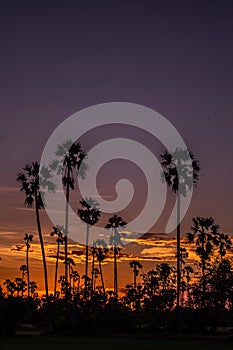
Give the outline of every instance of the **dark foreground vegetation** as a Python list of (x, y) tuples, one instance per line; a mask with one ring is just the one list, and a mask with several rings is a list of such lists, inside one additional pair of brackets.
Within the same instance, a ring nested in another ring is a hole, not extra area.
[(16, 338), (0, 339), (0, 345), (1, 349), (13, 350), (16, 346), (22, 348), (25, 350), (38, 350), (56, 349), (63, 349), (68, 347), (80, 349), (90, 349), (94, 348), (97, 350), (114, 350), (119, 348), (123, 350), (140, 349), (152, 349), (167, 350), (174, 349), (187, 350), (185, 349), (194, 350), (217, 350), (221, 349), (228, 350), (232, 350), (232, 344), (230, 341), (214, 340), (202, 340), (198, 339), (186, 340), (165, 339), (161, 340), (155, 339), (140, 339), (118, 338), (100, 338), (92, 337), (94, 338), (86, 337), (18, 337)]
[(157, 265), (156, 269), (142, 275), (142, 283), (126, 286), (124, 295), (116, 299), (113, 291), (104, 292), (102, 286), (98, 286), (93, 289), (91, 281), (88, 280), (87, 288), (73, 284), (72, 289), (70, 284), (61, 286), (62, 295), (57, 294), (55, 298), (52, 293), (48, 299), (44, 296), (40, 298), (35, 291), (30, 297), (22, 295), (23, 290), (12, 288), (18, 284), (11, 281), (6, 284), (7, 293), (0, 292), (0, 336), (10, 336), (16, 334), (53, 335), (76, 336), (113, 336), (136, 337), (175, 337), (179, 335), (188, 336), (223, 336), (227, 338), (233, 338), (233, 272), (229, 259), (224, 259), (219, 262), (215, 262), (207, 271), (205, 277), (205, 290), (203, 295), (202, 276), (195, 283), (184, 280), (181, 298), (182, 306), (178, 309), (176, 305), (176, 295), (174, 285), (174, 272), (171, 266), (165, 263)]

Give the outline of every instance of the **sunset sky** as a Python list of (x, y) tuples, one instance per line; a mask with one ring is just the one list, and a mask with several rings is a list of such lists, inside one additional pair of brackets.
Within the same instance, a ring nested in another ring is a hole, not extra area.
[[(191, 205), (182, 223), (182, 236), (188, 231), (193, 216), (213, 216), (220, 225), (221, 231), (233, 234), (232, 218), (233, 176), (233, 106), (232, 102), (233, 86), (233, 36), (233, 5), (231, 1), (154, 1), (68, 0), (14, 1), (1, 1), (0, 10), (1, 62), (0, 66), (1, 120), (0, 135), (1, 189), (0, 204), (0, 284), (7, 277), (12, 278), (20, 274), (19, 267), (24, 261), (24, 253), (11, 249), (23, 243), (24, 232), (34, 233), (35, 239), (31, 254), (32, 278), (38, 279), (41, 289), (41, 260), (33, 209), (24, 208), (24, 199), (16, 182), (16, 175), (26, 163), (40, 158), (47, 140), (56, 127), (72, 114), (86, 107), (106, 102), (119, 101), (135, 103), (149, 107), (159, 112), (173, 124), (201, 164), (200, 181), (195, 191)], [(168, 236), (158, 236), (156, 240), (149, 238), (124, 248), (119, 266), (121, 284), (131, 282), (131, 272), (127, 265), (131, 258), (139, 256), (146, 271), (159, 261), (174, 261), (175, 248), (174, 233)], [(142, 132), (138, 134), (124, 127), (113, 129), (101, 128), (81, 139), (84, 149), (90, 148), (94, 142), (114, 136), (123, 137), (134, 137), (159, 156), (163, 149), (162, 145)], [(125, 165), (125, 171), (136, 183), (135, 198), (137, 205), (133, 204), (125, 215), (126, 222), (144, 204), (138, 204), (145, 199), (142, 174), (136, 178), (136, 168)], [(167, 218), (174, 203), (174, 196), (169, 194), (165, 209), (159, 221), (149, 232), (164, 233)], [(53, 254), (55, 248), (49, 234), (53, 225), (43, 212), (42, 222), (48, 256)], [(114, 181), (122, 176), (122, 167), (114, 167), (107, 171), (109, 192), (114, 196)], [(82, 253), (75, 258), (78, 270), (82, 271), (84, 259)], [(110, 263), (105, 263), (108, 282), (111, 286)], [(49, 274), (53, 276), (54, 260), (49, 258)], [(77, 244), (69, 249), (82, 252), (83, 248)], [(73, 192), (73, 201), (78, 201)]]

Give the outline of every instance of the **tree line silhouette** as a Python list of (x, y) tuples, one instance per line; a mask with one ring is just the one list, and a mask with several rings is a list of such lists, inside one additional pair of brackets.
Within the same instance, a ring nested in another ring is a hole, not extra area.
[[(68, 246), (70, 190), (74, 190), (76, 176), (85, 177), (88, 168), (85, 164), (86, 155), (78, 142), (73, 143), (69, 140), (57, 147), (56, 158), (49, 166), (41, 169), (38, 162), (27, 163), (16, 177), (25, 196), (25, 206), (30, 207), (34, 206), (36, 223), (41, 249), (43, 265), (45, 295), (39, 296), (37, 290), (37, 283), (30, 280), (30, 248), (33, 243), (33, 234), (25, 233), (24, 240), (26, 251), (25, 264), (20, 267), (22, 277), (16, 277), (12, 282), (9, 278), (4, 281), (5, 292), (0, 285), (0, 333), (5, 334), (13, 334), (18, 327), (28, 324), (44, 333), (85, 334), (116, 334), (120, 333), (135, 334), (169, 334), (179, 331), (185, 333), (216, 332), (218, 326), (233, 326), (233, 264), (227, 253), (233, 246), (229, 235), (221, 232), (214, 218), (197, 216), (193, 218), (190, 232), (186, 234), (185, 244), (181, 247), (180, 202), (181, 196), (185, 196), (197, 184), (199, 177), (200, 165), (191, 152), (178, 149), (170, 153), (166, 150), (161, 154), (162, 178), (177, 196), (177, 236), (176, 267), (164, 262), (156, 265), (155, 268), (145, 273), (139, 273), (143, 265), (137, 260), (129, 261), (129, 269), (132, 269), (132, 283), (126, 284), (123, 295), (119, 296), (117, 263), (127, 222), (116, 214), (109, 218), (105, 228), (112, 231), (109, 242), (98, 238), (89, 249), (89, 238), (91, 227), (97, 224), (100, 219), (101, 212), (97, 201), (91, 198), (83, 198), (79, 203), (77, 214), (86, 225), (85, 273), (82, 277), (75, 268), (74, 260), (68, 255)], [(66, 195), (65, 224), (53, 226), (51, 234), (57, 241), (53, 294), (49, 294), (46, 258), (40, 218), (40, 210), (45, 208), (44, 199), (44, 191), (56, 191), (55, 186), (52, 181), (52, 172), (62, 172), (63, 185)], [(102, 262), (110, 255), (113, 260), (113, 291), (105, 288)], [(188, 253), (186, 247), (191, 245), (197, 256), (196, 266), (187, 265)], [(63, 259), (60, 254), (64, 245), (64, 275), (58, 276), (59, 264)], [(99, 275), (102, 284), (96, 284)], [(88, 260), (91, 254), (91, 265)]]

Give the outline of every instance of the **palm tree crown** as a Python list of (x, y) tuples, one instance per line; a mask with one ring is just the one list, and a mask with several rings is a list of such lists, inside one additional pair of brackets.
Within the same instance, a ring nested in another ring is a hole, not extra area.
[(108, 222), (105, 227), (107, 229), (111, 229), (113, 230), (113, 234), (110, 238), (110, 245), (112, 245), (114, 247), (121, 245), (120, 229), (125, 227), (128, 224), (117, 214), (115, 214), (111, 217), (110, 217)]
[(99, 209), (99, 205), (97, 201), (91, 198), (85, 198), (85, 199), (80, 200), (81, 208), (79, 208), (77, 212), (80, 219), (88, 225), (91, 226), (95, 225), (99, 220), (101, 213)]
[[(169, 152), (166, 149), (162, 155), (161, 153), (161, 163), (163, 170), (162, 179), (166, 181), (169, 187), (171, 187), (173, 192), (176, 193), (178, 192), (184, 196), (186, 195), (187, 191), (191, 190), (193, 186), (196, 186), (198, 181), (199, 177), (200, 166), (198, 161), (194, 157), (193, 152), (177, 148), (174, 152)], [(191, 159), (191, 164), (189, 163), (189, 159)]]
[(200, 260), (205, 261), (209, 260), (213, 250), (214, 245), (218, 245), (220, 233), (219, 230), (219, 225), (216, 223), (214, 218), (210, 217), (206, 218), (197, 216), (192, 219), (193, 220), (193, 224), (191, 228), (192, 232), (187, 233), (189, 243), (195, 242), (197, 247), (196, 250), (197, 255), (202, 259)]
[(43, 209), (45, 205), (44, 202), (44, 194), (43, 190), (46, 189), (50, 191), (55, 191), (55, 186), (51, 180), (52, 177), (51, 172), (48, 168), (44, 167), (40, 170), (40, 165), (37, 161), (27, 164), (23, 167), (22, 172), (17, 173), (17, 182), (21, 183), (20, 191), (24, 192), (25, 196), (25, 205), (28, 207), (32, 207), (34, 203), (37, 205), (38, 209)]
[(62, 144), (57, 146), (57, 149), (55, 153), (56, 159), (50, 164), (50, 168), (57, 171), (57, 173), (63, 172), (62, 182), (65, 187), (67, 186), (73, 190), (74, 188), (75, 175), (85, 179), (87, 169), (88, 169), (87, 165), (84, 160), (86, 159), (86, 153), (82, 150), (80, 142), (72, 142), (72, 140), (65, 140)]

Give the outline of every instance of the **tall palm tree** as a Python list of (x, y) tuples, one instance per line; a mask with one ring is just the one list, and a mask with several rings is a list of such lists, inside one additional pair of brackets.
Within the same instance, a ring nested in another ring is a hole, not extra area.
[(77, 213), (81, 220), (85, 223), (86, 223), (86, 242), (85, 263), (85, 290), (84, 288), (85, 299), (87, 296), (87, 288), (88, 268), (88, 255), (89, 235), (91, 226), (95, 225), (99, 220), (100, 218), (101, 213), (99, 209), (99, 205), (97, 201), (91, 198), (85, 198), (80, 201), (81, 206), (82, 207), (78, 209)]
[[(163, 170), (162, 179), (166, 181), (168, 185), (177, 196), (177, 293), (177, 308), (179, 311), (180, 301), (181, 272), (180, 259), (181, 252), (180, 237), (180, 197), (181, 195), (185, 197), (188, 191), (189, 191), (195, 186), (196, 186), (199, 178), (199, 174), (200, 168), (199, 163), (194, 157), (193, 152), (181, 149), (175, 149), (175, 152), (169, 152), (166, 149), (162, 155), (161, 153), (161, 163)], [(191, 159), (191, 164), (186, 163)]]
[(102, 268), (102, 263), (107, 255), (109, 251), (109, 250), (105, 241), (100, 239), (97, 239), (95, 243), (95, 253), (97, 260), (99, 264), (99, 269), (100, 275), (103, 291), (105, 294), (105, 287)]
[(142, 267), (142, 266), (139, 261), (134, 260), (130, 262), (129, 263), (130, 268), (134, 269), (133, 270), (133, 278), (134, 276), (133, 281), (134, 287), (136, 290), (137, 284), (137, 280), (136, 280), (139, 273), (139, 269), (143, 268)]
[(41, 227), (39, 210), (44, 208), (43, 195), (42, 188), (40, 188), (40, 184), (48, 190), (54, 191), (55, 187), (51, 180), (51, 174), (49, 170), (44, 167), (40, 170), (40, 166), (38, 162), (31, 162), (33, 163), (27, 164), (23, 167), (22, 172), (18, 173), (17, 178), (17, 182), (21, 183), (21, 187), (20, 191), (24, 192), (25, 196), (25, 205), (28, 207), (32, 207), (34, 203), (37, 227), (40, 243), (42, 254), (44, 277), (45, 288), (46, 298), (48, 298), (48, 282), (47, 269), (43, 237)]
[[(65, 253), (65, 275), (66, 283), (68, 283), (68, 232), (69, 232), (68, 228), (69, 224), (68, 220), (69, 216), (70, 189), (74, 191), (75, 179), (79, 176), (85, 178), (87, 167), (84, 161), (86, 157), (85, 151), (84, 153), (79, 142), (72, 142), (72, 140), (67, 140), (57, 147), (55, 154), (56, 158), (50, 165), (51, 170), (56, 170), (59, 174), (62, 170), (62, 177), (63, 185), (65, 189), (66, 193), (65, 221), (65, 235), (64, 239)], [(80, 166), (82, 170), (80, 173)]]
[(95, 271), (94, 273), (95, 267), (95, 260), (96, 250), (95, 243), (93, 240), (93, 245), (91, 249), (92, 255), (92, 266), (91, 271), (92, 281), (91, 285), (92, 284), (91, 288), (92, 292), (93, 295), (94, 289), (94, 277)]
[(114, 255), (114, 295), (116, 302), (118, 298), (118, 287), (117, 266), (117, 256), (120, 250), (121, 241), (120, 232), (121, 228), (123, 228), (127, 225), (118, 214), (115, 214), (111, 217), (110, 217), (108, 222), (105, 227), (107, 229), (112, 229), (112, 234), (110, 238), (110, 244), (112, 247)]
[(24, 242), (25, 240), (26, 250), (26, 261), (27, 273), (27, 277), (28, 293), (28, 297), (30, 297), (30, 278), (29, 261), (29, 255), (30, 243), (31, 243), (33, 239), (33, 235), (31, 234), (29, 234), (25, 233)]
[(56, 225), (58, 226), (54, 227), (53, 226), (53, 230), (50, 234), (50, 236), (56, 236), (57, 238), (56, 240), (57, 244), (56, 261), (55, 272), (54, 289), (54, 298), (56, 298), (56, 294), (57, 290), (56, 291), (57, 286), (58, 272), (58, 268), (60, 253), (60, 244), (61, 246), (64, 242), (64, 230), (63, 226)]
[(213, 252), (214, 246), (218, 246), (220, 234), (218, 225), (212, 217), (206, 218), (197, 216), (192, 219), (193, 223), (191, 230), (187, 235), (190, 243), (196, 243), (196, 254), (200, 257), (201, 261), (202, 273), (202, 283), (203, 303), (204, 308), (205, 306), (206, 282), (206, 277), (205, 275), (207, 262), (209, 261), (211, 256)]

